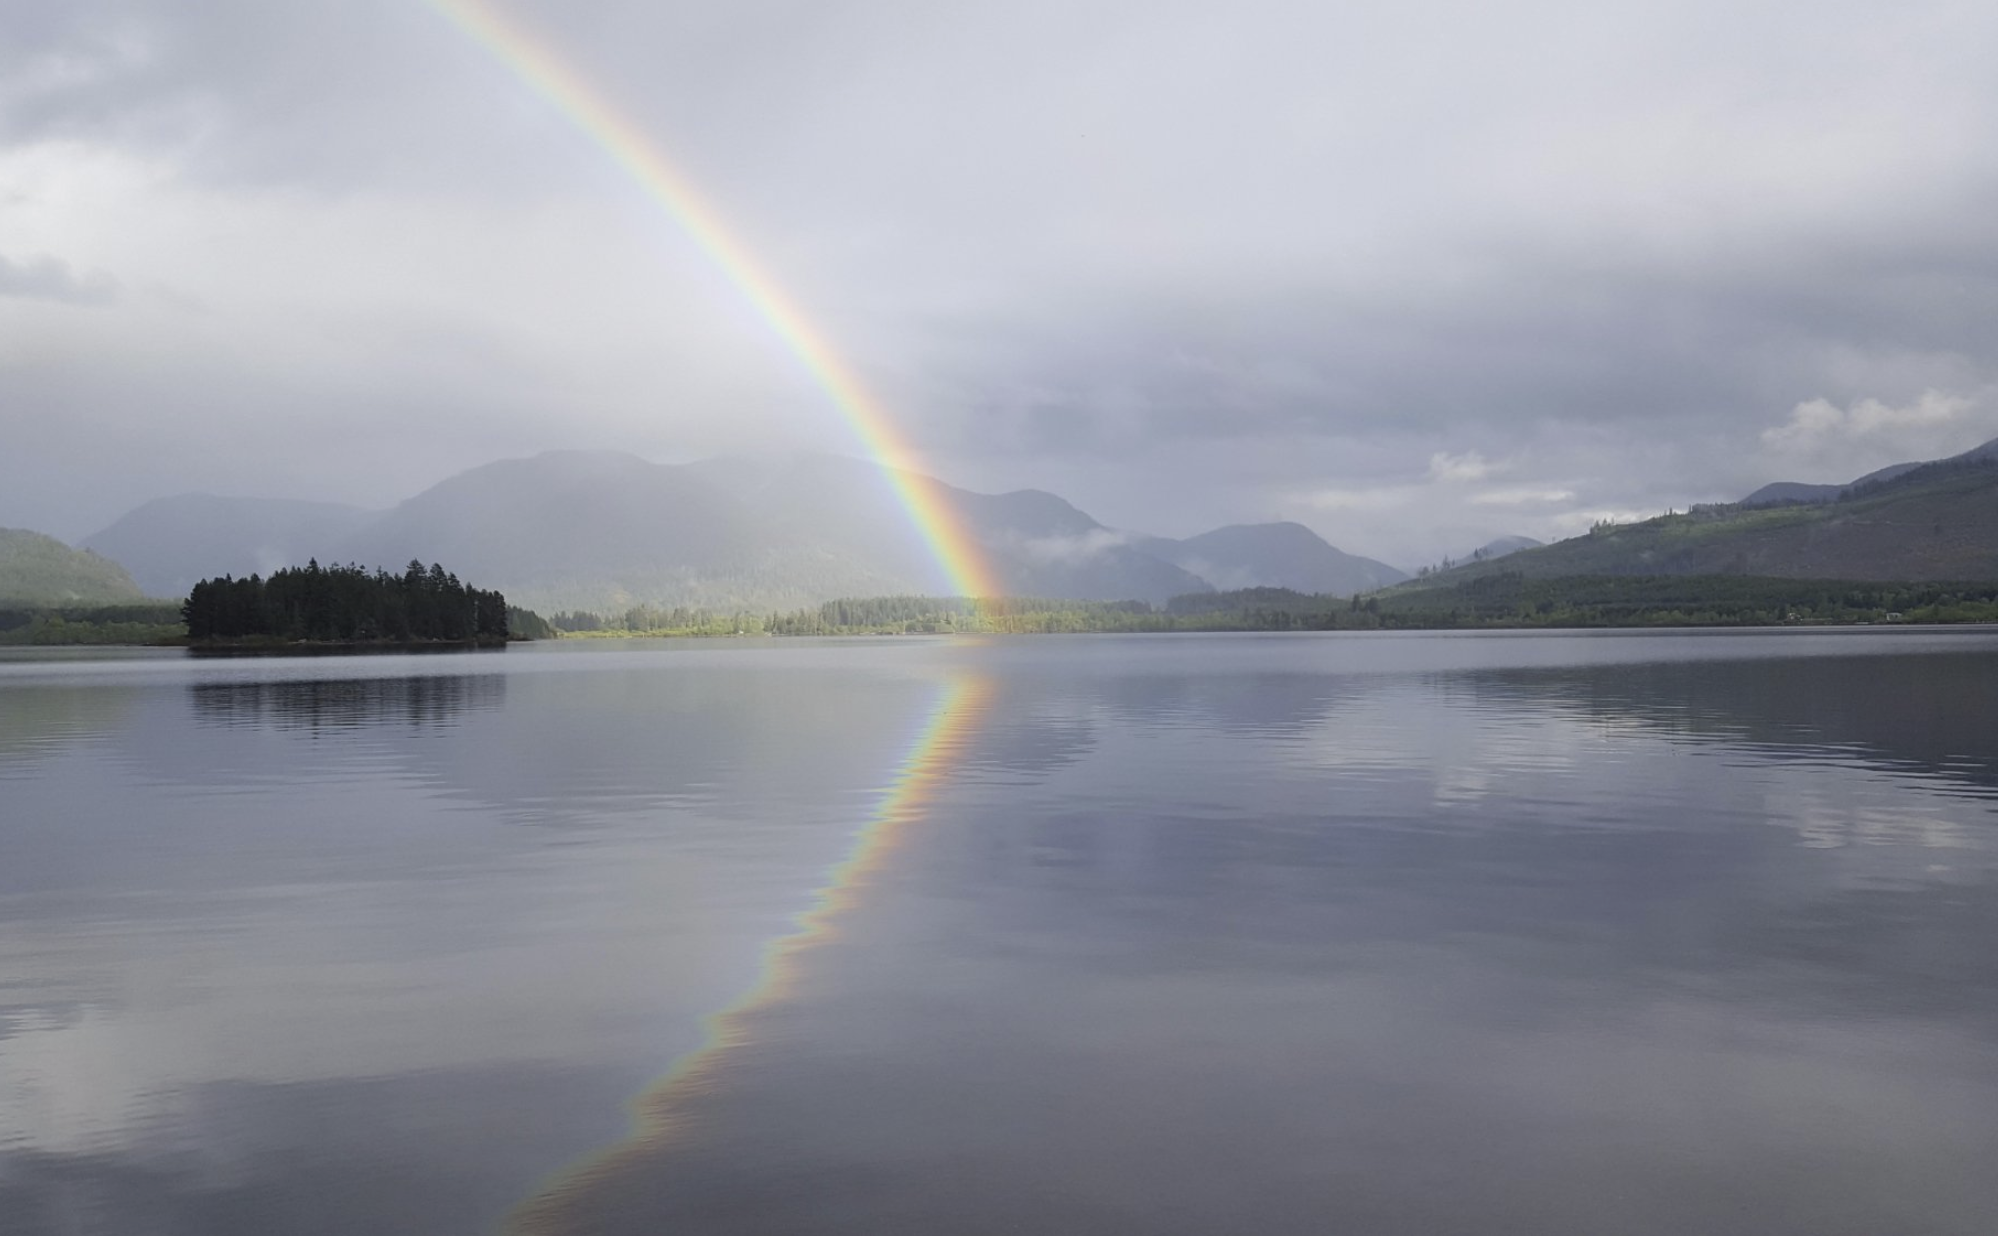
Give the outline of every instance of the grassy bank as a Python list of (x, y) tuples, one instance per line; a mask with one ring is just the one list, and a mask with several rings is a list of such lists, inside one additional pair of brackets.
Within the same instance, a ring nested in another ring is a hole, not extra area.
[(185, 638), (185, 628), (179, 613), (179, 602), (149, 602), (108, 606), (61, 607), (0, 607), (0, 646), (159, 645), (176, 643)]

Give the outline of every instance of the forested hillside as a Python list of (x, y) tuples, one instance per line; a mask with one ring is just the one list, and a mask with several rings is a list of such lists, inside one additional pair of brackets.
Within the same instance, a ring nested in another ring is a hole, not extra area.
[(121, 564), (86, 550), (74, 549), (55, 538), (27, 530), (0, 528), (0, 606), (71, 606), (143, 601), (143, 591)]
[(1976, 454), (1925, 465), (1884, 480), (1852, 486), (1834, 501), (1750, 507), (1739, 505), (1701, 507), (1632, 524), (1601, 524), (1588, 534), (1490, 561), (1467, 563), (1399, 586), (1412, 591), (1505, 572), (1535, 578), (1618, 575), (1742, 575), (1789, 578), (1906, 581), (1998, 579), (1998, 457)]

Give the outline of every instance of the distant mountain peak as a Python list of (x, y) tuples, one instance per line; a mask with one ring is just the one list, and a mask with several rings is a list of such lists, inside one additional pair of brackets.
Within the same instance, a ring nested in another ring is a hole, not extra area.
[(1844, 483), (1811, 483), (1780, 481), (1764, 485), (1742, 499), (1737, 505), (1755, 507), (1775, 505), (1828, 503), (1857, 488), (1887, 483), (1934, 464), (1966, 463), (1986, 459), (1998, 459), (1998, 437), (1969, 450), (1939, 460), (1906, 462), (1891, 464)]
[(1340, 551), (1307, 526), (1291, 520), (1267, 523), (1229, 525), (1183, 540), (1150, 537), (1139, 544), (1145, 551), (1184, 568), (1223, 591), (1259, 587), (1287, 588), (1306, 593), (1350, 595), (1379, 588), (1408, 578), (1405, 572), (1381, 562)]
[(1470, 556), (1473, 560), (1488, 560), (1524, 550), (1542, 547), (1545, 543), (1534, 538), (1515, 534), (1495, 538), (1472, 552)]
[(343, 504), (284, 498), (245, 498), (192, 493), (155, 499), (141, 505), (82, 542), (84, 547), (126, 565), (146, 594), (158, 597), (184, 596), (199, 579), (226, 574), (242, 576), (302, 563), (308, 555), (330, 563), (334, 551), (356, 530), (382, 514)]

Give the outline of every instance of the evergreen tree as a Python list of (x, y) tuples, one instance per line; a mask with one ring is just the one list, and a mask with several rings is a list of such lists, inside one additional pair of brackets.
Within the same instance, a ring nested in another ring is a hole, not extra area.
[(518, 625), (547, 629), (538, 617), (508, 606), (502, 593), (470, 587), (436, 563), (426, 569), (414, 559), (400, 576), (366, 571), (357, 565), (323, 567), (313, 558), (305, 567), (279, 569), (267, 581), (255, 575), (239, 580), (229, 576), (197, 582), (180, 609), (191, 640), (198, 642), (251, 638), (320, 642), (361, 642), (366, 641), (480, 643), (503, 642)]

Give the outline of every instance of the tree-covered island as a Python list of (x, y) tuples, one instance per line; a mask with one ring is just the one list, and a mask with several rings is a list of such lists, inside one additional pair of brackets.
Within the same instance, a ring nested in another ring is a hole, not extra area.
[(352, 565), (319, 566), (315, 558), (302, 568), (283, 568), (265, 577), (205, 579), (195, 585), (181, 608), (190, 648), (211, 650), (270, 647), (500, 647), (513, 629), (541, 624), (537, 616), (510, 608), (501, 592), (472, 588), (436, 563), (427, 568), (414, 559), (400, 576)]

